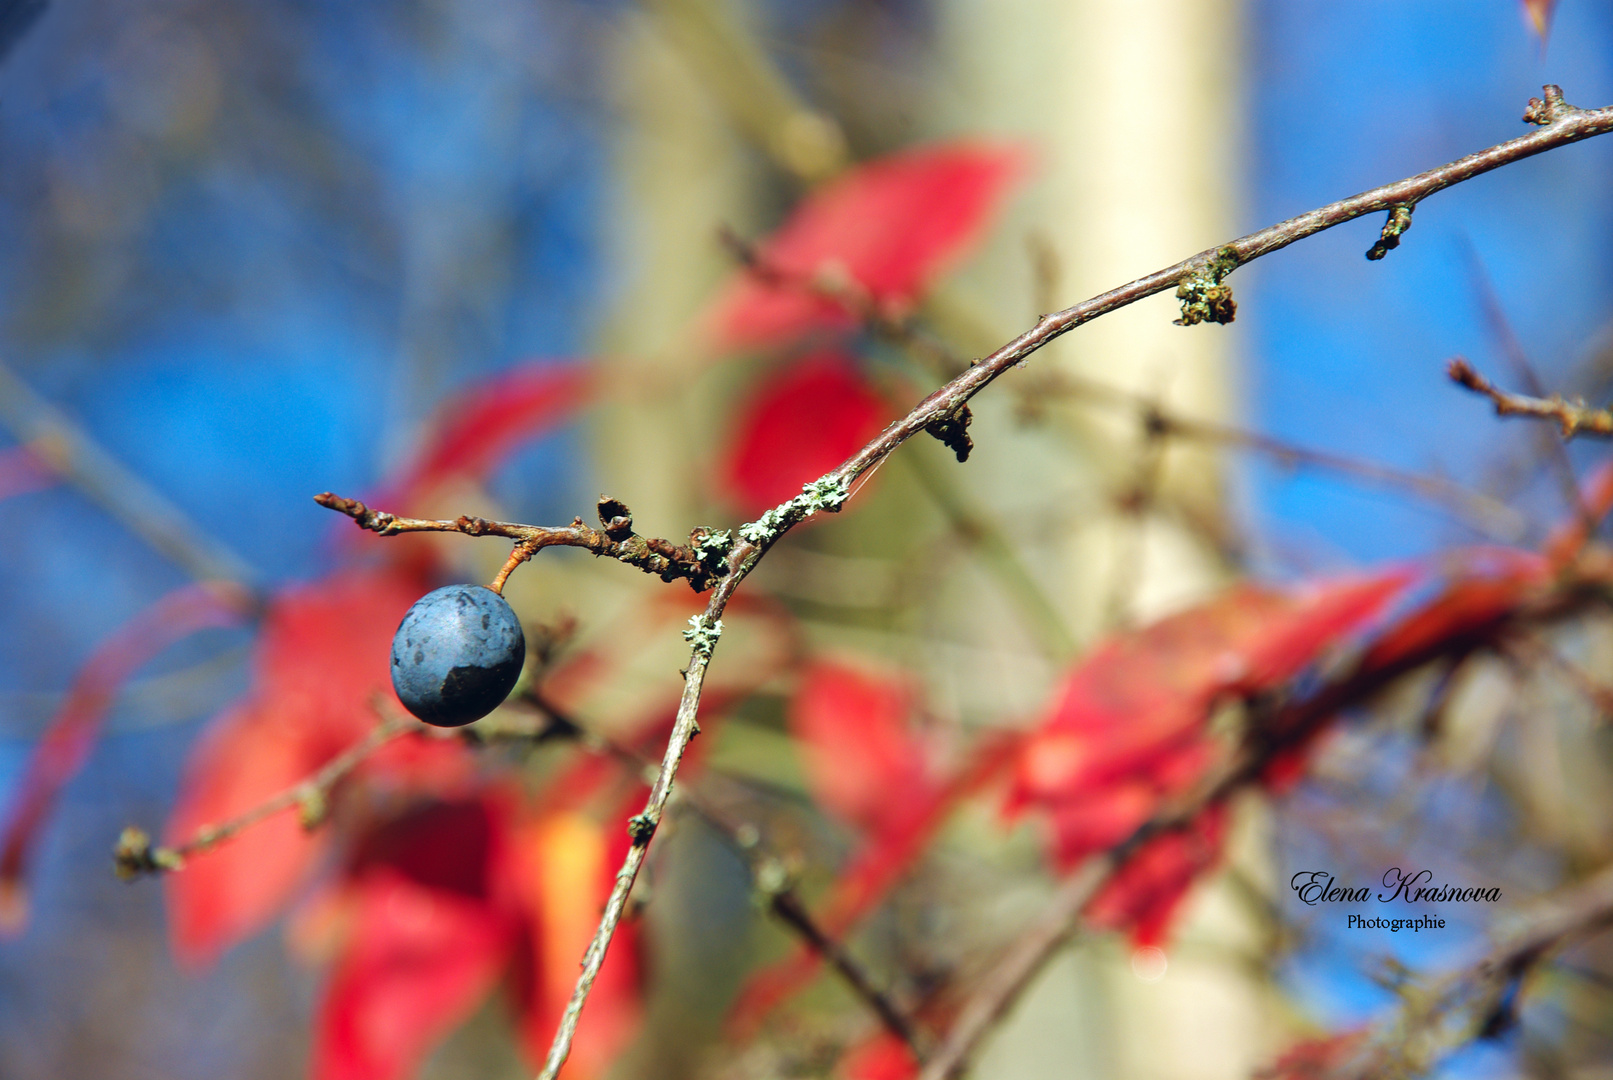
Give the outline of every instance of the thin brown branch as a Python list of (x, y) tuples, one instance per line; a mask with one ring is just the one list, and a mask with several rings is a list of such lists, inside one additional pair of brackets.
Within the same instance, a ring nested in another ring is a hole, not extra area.
[[(1613, 107), (1587, 111), (1567, 105), (1555, 87), (1547, 89), (1545, 103), (1533, 103), (1525, 118), (1541, 125), (1540, 130), (1429, 171), (1325, 206), (1204, 252), (1040, 320), (1037, 325), (950, 380), (831, 473), (805, 486), (802, 494), (743, 527), (726, 558), (727, 574), (717, 580), (706, 608), (685, 633), (692, 647), (683, 693), (661, 768), (643, 812), (629, 823), (633, 843), (617, 877), (598, 928), (584, 956), (582, 971), (539, 1079), (554, 1080), (568, 1056), (580, 1014), (599, 971), (648, 846), (663, 815), (676, 772), (698, 727), (696, 720), (704, 678), (722, 630), (721, 617), (736, 588), (771, 547), (796, 524), (821, 511), (838, 512), (862, 478), (912, 436), (960, 417), (974, 395), (1048, 342), (1090, 320), (1175, 286), (1183, 301), (1183, 322), (1195, 312), (1212, 320), (1230, 316), (1231, 301), (1221, 282), (1236, 268), (1311, 235), (1370, 213), (1413, 205), (1446, 188), (1508, 164), (1613, 130)], [(433, 523), (437, 531), (466, 531), (454, 523)], [(951, 1052), (960, 1063), (973, 1046), (972, 1042)]]
[[(848, 989), (872, 1011), (891, 1034), (900, 1039), (917, 1054), (922, 1049), (918, 1032), (903, 1011), (879, 988), (857, 960), (815, 921), (788, 881), (768, 882), (762, 866), (783, 866), (777, 858), (758, 848), (755, 837), (745, 838), (746, 825), (734, 822), (709, 799), (697, 784), (684, 783), (680, 788), (680, 798), (750, 866), (754, 883), (766, 894), (769, 911), (815, 952), (842, 978)], [(637, 771), (654, 763), (632, 749), (590, 730), (548, 700), (538, 688), (528, 689), (525, 697), (547, 717), (551, 724), (533, 733), (541, 739), (560, 732), (578, 738), (584, 747), (611, 756)]]
[(809, 106), (769, 57), (766, 50), (725, 5), (706, 0), (641, 0), (641, 5), (657, 17), (672, 43), (685, 53), (692, 71), (702, 80), (739, 129), (778, 165), (800, 181), (821, 181), (847, 164), (846, 137), (835, 119)]
[(1588, 407), (1582, 400), (1568, 401), (1557, 395), (1546, 398), (1516, 394), (1501, 389), (1474, 369), (1464, 358), (1457, 357), (1448, 362), (1447, 373), (1451, 379), (1464, 387), (1490, 399), (1498, 416), (1514, 415), (1551, 420), (1558, 424), (1563, 440), (1582, 434), (1613, 438), (1613, 411)]
[(54, 473), (68, 481), (152, 547), (199, 581), (220, 580), (251, 584), (257, 573), (233, 550), (198, 526), (191, 516), (112, 455), (77, 424), (34, 391), (4, 364), (0, 364), (0, 422)]
[(963, 1072), (976, 1049), (1062, 945), (1076, 932), (1085, 905), (1134, 852), (1153, 838), (1188, 827), (1207, 809), (1222, 804), (1261, 780), (1277, 755), (1304, 744), (1343, 710), (1369, 700), (1396, 679), (1437, 659), (1472, 652), (1476, 642), (1494, 642), (1515, 626), (1545, 626), (1583, 610), (1613, 586), (1604, 569), (1587, 571), (1584, 578), (1568, 576), (1539, 594), (1522, 598), (1512, 609), (1499, 612), (1482, 625), (1464, 626), (1392, 656), (1379, 656), (1369, 650), (1353, 668), (1309, 696), (1286, 705), (1247, 732), (1241, 749), (1191, 795), (1142, 825), (1116, 847), (1090, 858), (1063, 884), (1043, 914), (1019, 937), (971, 996), (934, 1054), (926, 1062), (918, 1080), (951, 1080)]
[(133, 826), (125, 828), (114, 849), (114, 868), (119, 877), (129, 881), (143, 875), (182, 870), (187, 859), (225, 842), (245, 830), (296, 806), (304, 828), (313, 829), (323, 822), (329, 811), (329, 798), (336, 785), (385, 744), (420, 725), (413, 718), (397, 714), (382, 720), (366, 737), (336, 756), (311, 776), (237, 816), (219, 824), (202, 826), (190, 838), (175, 846), (154, 846), (146, 832)]
[[(769, 881), (763, 867), (784, 865), (778, 858), (759, 846), (759, 830), (749, 823), (735, 822), (707, 796), (700, 783), (686, 782), (678, 788), (683, 802), (723, 839), (734, 852), (749, 865), (754, 883), (767, 897), (770, 912), (795, 933), (837, 973), (855, 996), (862, 1000), (888, 1030), (917, 1053), (922, 1050), (917, 1030), (902, 1010), (884, 993), (846, 948), (817, 923), (787, 880)], [(539, 688), (528, 688), (524, 697), (546, 716), (548, 723), (528, 736), (543, 739), (562, 734), (577, 738), (586, 749), (615, 758), (636, 772), (655, 764), (640, 753), (590, 729), (550, 701)]]
[(578, 547), (640, 569), (667, 582), (685, 578), (695, 592), (705, 592), (722, 569), (721, 556), (728, 546), (725, 536), (700, 527), (691, 532), (687, 545), (678, 545), (663, 539), (642, 537), (633, 532), (631, 512), (619, 501), (602, 495), (597, 506), (603, 530), (584, 525), (580, 516), (567, 526), (549, 527), (497, 521), (468, 516), (447, 520), (407, 518), (367, 507), (364, 503), (327, 492), (314, 496), (318, 504), (351, 517), (358, 527), (387, 537), (412, 532), (457, 532), (469, 536), (496, 536), (516, 541), (510, 556), (489, 587), (500, 594), (512, 570), (544, 548), (556, 546)]
[(1159, 435), (1234, 446), (1262, 454), (1284, 466), (1307, 466), (1339, 473), (1382, 488), (1410, 493), (1447, 508), (1488, 535), (1516, 542), (1528, 525), (1522, 515), (1500, 501), (1439, 476), (1401, 470), (1379, 463), (1320, 451), (1227, 424), (1179, 416), (1167, 411), (1147, 396), (1079, 376), (1044, 371), (1022, 389), (1039, 397), (1062, 396), (1077, 400), (1123, 404), (1137, 409), (1145, 430)]
[(1362, 1047), (1326, 1074), (1328, 1080), (1371, 1080), (1378, 1077), (1423, 1075), (1448, 1055), (1477, 1038), (1499, 1034), (1516, 1022), (1520, 989), (1530, 973), (1564, 945), (1613, 924), (1613, 870), (1612, 866), (1538, 904), (1513, 921), (1514, 929), (1482, 955), (1413, 993), (1403, 993), (1400, 1008), (1376, 1026)]
[(1585, 700), (1596, 708), (1604, 721), (1613, 721), (1613, 688), (1564, 656), (1548, 642), (1536, 636), (1516, 636), (1503, 641), (1503, 650), (1524, 664), (1545, 665), (1554, 668), (1568, 680)]
[(923, 1053), (920, 1038), (912, 1023), (884, 993), (874, 986), (862, 968), (845, 949), (812, 920), (805, 907), (791, 889), (774, 894), (770, 899), (770, 910), (782, 922), (791, 927), (813, 951), (818, 953), (842, 979), (855, 995), (874, 1011), (885, 1028), (906, 1044), (916, 1054)]
[[(1464, 246), (1472, 277), (1488, 324), (1519, 381), (1527, 393), (1537, 398), (1545, 398), (1545, 388), (1528, 354), (1507, 316), (1488, 273), (1470, 240)], [(1545, 429), (1535, 429), (1539, 450), (1548, 462), (1556, 478), (1566, 506), (1581, 519), (1587, 536), (1595, 532), (1595, 527), (1564, 443), (1554, 438)]]

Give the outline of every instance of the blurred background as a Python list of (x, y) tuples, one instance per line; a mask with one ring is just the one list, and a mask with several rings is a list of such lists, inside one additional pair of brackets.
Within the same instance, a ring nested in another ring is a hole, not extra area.
[[(0, 0), (0, 456), (0, 793), (8, 792), (91, 650), (154, 601), (192, 578), (227, 578), (264, 591), (320, 577), (338, 562), (337, 522), (310, 495), (372, 493), (409, 462), (441, 403), (477, 381), (532, 361), (590, 360), (605, 389), (567, 424), (523, 445), (482, 483), (439, 491), (420, 512), (563, 524), (607, 491), (632, 506), (641, 533), (679, 538), (697, 524), (734, 525), (759, 509), (728, 465), (740, 415), (797, 350), (715, 350), (701, 322), (736, 265), (718, 230), (760, 239), (808, 192), (851, 166), (936, 140), (974, 139), (1022, 152), (1024, 167), (975, 245), (926, 291), (916, 317), (959, 356), (983, 356), (1036, 318), (1239, 234), (1520, 134), (1523, 103), (1549, 81), (1586, 107), (1613, 102), (1613, 5), (1562, 0), (1545, 40), (1517, 0), (1196, 0), (848, 0), (353, 0), (342, 5)], [(966, 466), (929, 441), (905, 448), (843, 517), (792, 536), (748, 587), (781, 606), (805, 654), (867, 657), (909, 673), (932, 725), (966, 731), (1025, 724), (1078, 652), (1103, 634), (1179, 610), (1246, 574), (1277, 583), (1434, 554), (1456, 543), (1534, 543), (1565, 510), (1560, 462), (1529, 427), (1501, 425), (1443, 375), (1456, 353), (1501, 376), (1524, 354), (1548, 388), (1602, 400), (1613, 377), (1613, 142), (1601, 139), (1524, 162), (1435, 197), (1386, 261), (1365, 262), (1378, 220), (1338, 228), (1237, 272), (1234, 325), (1175, 327), (1176, 301), (1157, 296), (1063, 338), (980, 397)], [(982, 1076), (1247, 1077), (1298, 1032), (1360, 1021), (1393, 998), (1372, 976), (1385, 952), (1414, 967), (1450, 961), (1483, 929), (1364, 946), (1290, 901), (1288, 873), (1318, 863), (1372, 881), (1388, 849), (1526, 895), (1613, 854), (1605, 727), (1595, 710), (1494, 661), (1471, 670), (1456, 693), (1469, 721), (1436, 769), (1391, 700), (1279, 808), (1241, 811), (1227, 871), (1195, 893), (1164, 978), (1142, 978), (1123, 942), (1089, 941), (1056, 962), (984, 1055)], [(249, 685), (253, 629), (206, 630), (161, 653), (116, 695), (99, 742), (38, 838), (27, 926), (0, 946), (0, 1077), (288, 1076), (304, 1071), (321, 969), (295, 960), (276, 929), (235, 947), (206, 973), (181, 972), (169, 957), (160, 887), (111, 877), (110, 845), (126, 823), (161, 826), (198, 732)], [(790, 1046), (758, 1059), (721, 1049), (720, 1018), (745, 973), (788, 941), (750, 902), (746, 868), (710, 834), (676, 830), (657, 854), (645, 1033), (617, 1062), (617, 1076), (823, 1075), (830, 1066)], [(1033, 836), (980, 807), (959, 814), (905, 896), (946, 895), (958, 916), (889, 914), (865, 947), (910, 974), (1003, 941), (1049, 894)], [(534, 625), (574, 616), (586, 635), (616, 635), (663, 585), (568, 552), (548, 552), (512, 578), (510, 601)], [(1523, 1037), (1459, 1055), (1448, 1075), (1608, 1075), (1611, 1000), (1588, 979)], [(782, 719), (790, 682), (761, 679), (710, 748), (708, 766), (806, 798)], [(526, 1074), (494, 1001), (427, 1061), (423, 1076)], [(587, 707), (600, 725), (676, 685), (676, 639), (634, 660)], [(847, 346), (893, 410), (939, 382), (900, 349), (867, 336)], [(1158, 440), (1141, 423), (1149, 407), (1282, 440), (1274, 453), (1232, 438)], [(464, 538), (439, 549), (471, 580), (490, 578), (502, 554)], [(1584, 628), (1573, 644), (1593, 671), (1613, 643), (1605, 626)], [(820, 987), (810, 1017), (855, 1011)], [(1606, 448), (1574, 444), (1569, 464), (1584, 473)], [(820, 821), (807, 852), (845, 847)], [(758, 663), (741, 640), (717, 665)], [(1560, 770), (1586, 770), (1567, 803)]]

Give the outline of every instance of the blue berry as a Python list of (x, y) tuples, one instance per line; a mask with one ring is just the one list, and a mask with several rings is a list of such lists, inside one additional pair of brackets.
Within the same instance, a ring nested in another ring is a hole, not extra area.
[(405, 615), (395, 635), (391, 655), (392, 682), (401, 701), (410, 712), (428, 724), (445, 727), (461, 726), (482, 718), (504, 701), (519, 677), (526, 656), (523, 629), (509, 605), (499, 594), (479, 585), (454, 585), (435, 590), (417, 601)]

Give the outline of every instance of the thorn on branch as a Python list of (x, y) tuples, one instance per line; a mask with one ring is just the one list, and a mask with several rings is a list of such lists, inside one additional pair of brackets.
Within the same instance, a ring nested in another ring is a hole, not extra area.
[(960, 408), (937, 419), (926, 425), (924, 430), (954, 452), (958, 463), (966, 462), (974, 444), (967, 430), (972, 421), (972, 413), (968, 405), (964, 404)]
[(1175, 325), (1190, 326), (1205, 322), (1229, 324), (1235, 320), (1236, 308), (1232, 288), (1221, 283), (1240, 263), (1239, 257), (1231, 247), (1223, 247), (1197, 271), (1184, 278), (1177, 287), (1176, 295), (1181, 303), (1181, 317), (1174, 321)]
[(1549, 126), (1583, 111), (1567, 103), (1560, 87), (1554, 84), (1548, 84), (1543, 87), (1544, 100), (1531, 97), (1523, 115), (1523, 121), (1540, 126)]
[(1401, 236), (1411, 227), (1414, 204), (1402, 204), (1391, 208), (1379, 238), (1367, 252), (1365, 257), (1369, 260), (1375, 261), (1383, 259), (1389, 251), (1399, 246)]
[(1555, 394), (1547, 399), (1505, 392), (1478, 372), (1463, 358), (1457, 357), (1448, 362), (1447, 375), (1460, 385), (1491, 400), (1499, 416), (1517, 415), (1551, 420), (1557, 423), (1564, 441), (1583, 434), (1605, 437), (1613, 436), (1613, 411), (1590, 408), (1582, 399), (1566, 400)]

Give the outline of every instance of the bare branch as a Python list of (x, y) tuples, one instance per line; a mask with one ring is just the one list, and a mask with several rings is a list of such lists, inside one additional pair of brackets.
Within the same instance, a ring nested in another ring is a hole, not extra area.
[(1516, 415), (1551, 420), (1557, 423), (1565, 440), (1584, 434), (1613, 438), (1613, 411), (1588, 407), (1582, 400), (1568, 401), (1557, 395), (1546, 398), (1515, 394), (1501, 389), (1475, 370), (1465, 359), (1458, 357), (1448, 362), (1447, 373), (1451, 379), (1464, 387), (1488, 398), (1493, 402), (1498, 416)]
[[(856, 997), (864, 1002), (888, 1030), (917, 1053), (921, 1050), (918, 1033), (908, 1016), (874, 982), (862, 965), (813, 918), (784, 873), (771, 873), (767, 868), (783, 868), (783, 862), (759, 847), (759, 831), (752, 824), (732, 821), (704, 792), (700, 783), (685, 782), (680, 788), (680, 798), (750, 866), (754, 885), (766, 895), (770, 912), (795, 933), (837, 973)], [(524, 697), (547, 716), (549, 725), (531, 733), (540, 740), (562, 733), (578, 738), (584, 747), (610, 756), (638, 771), (654, 764), (632, 749), (592, 731), (548, 700), (539, 689), (528, 689)]]
[[(733, 592), (773, 544), (799, 522), (821, 510), (838, 511), (862, 478), (911, 437), (960, 416), (972, 397), (1039, 348), (1081, 324), (1175, 286), (1183, 294), (1185, 322), (1191, 302), (1205, 305), (1207, 319), (1231, 315), (1231, 298), (1220, 294), (1221, 282), (1233, 269), (1316, 233), (1370, 213), (1417, 204), (1441, 190), (1516, 161), (1613, 130), (1613, 107), (1592, 111), (1576, 109), (1561, 100), (1561, 91), (1548, 87), (1546, 104), (1532, 108), (1528, 118), (1543, 125), (1540, 130), (1421, 174), (1334, 203), (1212, 249), (1042, 319), (1036, 326), (957, 375), (835, 470), (804, 487), (802, 494), (741, 528), (703, 615), (695, 618), (686, 634), (693, 648), (678, 711), (662, 766), (644, 811), (630, 822), (633, 844), (618, 874), (600, 923), (584, 957), (583, 970), (553, 1042), (539, 1080), (554, 1080), (569, 1054), (580, 1013), (595, 980), (650, 841), (662, 817), (676, 771), (697, 728), (696, 718), (704, 678), (721, 631), (721, 617)], [(454, 523), (434, 523), (437, 531), (466, 531)], [(973, 1042), (955, 1054), (961, 1062)], [(928, 1068), (927, 1075), (947, 1075)]]
[(405, 732), (422, 728), (413, 718), (397, 714), (385, 719), (365, 737), (332, 759), (311, 776), (232, 819), (216, 825), (204, 825), (191, 838), (174, 847), (153, 846), (148, 834), (133, 825), (124, 829), (114, 849), (114, 870), (121, 879), (132, 880), (143, 875), (182, 870), (187, 859), (229, 840), (242, 831), (294, 807), (298, 808), (303, 826), (311, 830), (323, 822), (329, 810), (329, 797), (336, 785), (379, 748)]
[(1342, 710), (1371, 698), (1396, 679), (1432, 661), (1473, 651), (1477, 642), (1496, 640), (1512, 626), (1545, 626), (1579, 612), (1611, 586), (1608, 567), (1566, 573), (1551, 589), (1521, 599), (1513, 608), (1499, 612), (1484, 626), (1464, 627), (1386, 660), (1367, 654), (1353, 668), (1306, 697), (1286, 705), (1247, 732), (1239, 752), (1201, 785), (1197, 792), (1148, 821), (1115, 847), (1088, 860), (1063, 884), (1043, 914), (1019, 937), (971, 996), (936, 1051), (926, 1062), (918, 1080), (951, 1080), (962, 1073), (976, 1049), (1060, 947), (1075, 933), (1086, 904), (1133, 853), (1152, 838), (1187, 827), (1209, 808), (1223, 803), (1262, 778), (1271, 762), (1287, 749), (1302, 745)]
[(1613, 919), (1613, 867), (1607, 867), (1592, 877), (1534, 906), (1529, 912), (1515, 920), (1516, 928), (1481, 956), (1414, 993), (1403, 994), (1399, 1009), (1376, 1027), (1374, 1036), (1337, 1068), (1327, 1071), (1327, 1080), (1370, 1080), (1377, 1077), (1422, 1075), (1445, 1057), (1476, 1038), (1502, 1033), (1515, 1022), (1520, 987), (1529, 974), (1554, 951), (1574, 939), (1606, 927)]
[(327, 492), (314, 496), (318, 504), (351, 517), (357, 526), (384, 536), (413, 532), (457, 532), (469, 536), (498, 536), (516, 541), (510, 557), (493, 582), (490, 588), (499, 594), (513, 569), (546, 547), (561, 546), (578, 547), (640, 569), (667, 582), (683, 578), (695, 592), (704, 592), (722, 571), (722, 558), (728, 546), (727, 534), (699, 527), (691, 532), (687, 546), (661, 539), (641, 537), (633, 532), (631, 513), (624, 504), (607, 496), (600, 496), (598, 509), (603, 531), (586, 526), (579, 516), (568, 526), (548, 527), (490, 520), (467, 516), (446, 520), (407, 518), (367, 507), (364, 503)]
[[(1546, 391), (1525, 348), (1512, 327), (1479, 254), (1469, 239), (1463, 246), (1487, 323), (1527, 394), (1544, 398)], [(1538, 446), (1553, 470), (1566, 505), (1580, 518), (1587, 536), (1594, 532), (1595, 527), (1564, 444), (1544, 429), (1537, 428), (1534, 432)]]
[(35, 392), (4, 364), (0, 364), (0, 422), (41, 461), (124, 524), (128, 529), (197, 580), (224, 580), (250, 585), (258, 576), (246, 561), (216, 538), (207, 535), (188, 514), (98, 444), (85, 430)]
[(1144, 431), (1151, 434), (1228, 445), (1260, 453), (1282, 466), (1307, 466), (1343, 474), (1380, 488), (1407, 492), (1446, 508), (1485, 534), (1515, 541), (1527, 530), (1527, 520), (1505, 503), (1440, 476), (1406, 471), (1376, 462), (1321, 451), (1227, 424), (1181, 416), (1166, 410), (1148, 396), (1064, 372), (1043, 372), (1019, 385), (1023, 394), (1036, 401), (1054, 395), (1080, 401), (1129, 405), (1137, 410)]

